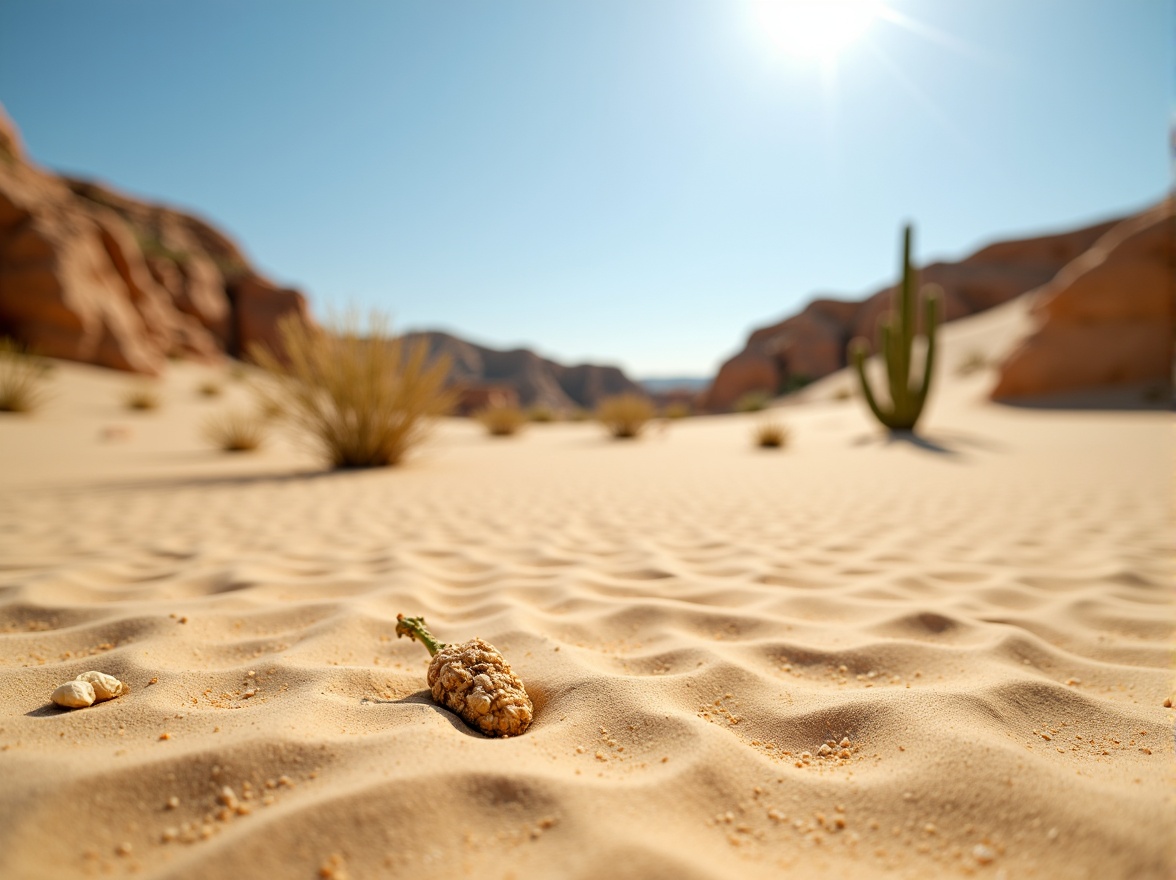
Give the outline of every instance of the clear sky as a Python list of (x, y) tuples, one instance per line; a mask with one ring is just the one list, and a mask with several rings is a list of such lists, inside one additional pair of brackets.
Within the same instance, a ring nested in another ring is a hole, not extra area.
[(560, 360), (618, 363), (635, 376), (708, 373), (741, 345), (748, 329), (786, 316), (819, 292), (860, 297), (893, 278), (901, 222), (916, 221), (918, 259), (955, 258), (992, 239), (1074, 226), (1152, 203), (1171, 185), (1168, 135), (1173, 93), (1174, 15), (1171, 0), (886, 0), (873, 19), (846, 18), (831, 25), (747, 0), (398, 0), (131, 2), (0, 0), (0, 96), (37, 161), (53, 168), (102, 179), (132, 193), (193, 209), (231, 233), (264, 271), (307, 292), (317, 313), (349, 304), (385, 308), (400, 328), (443, 328), (497, 347), (524, 343)]

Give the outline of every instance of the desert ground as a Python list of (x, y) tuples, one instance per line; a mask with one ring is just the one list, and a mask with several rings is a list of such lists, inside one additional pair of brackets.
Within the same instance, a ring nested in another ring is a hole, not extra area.
[[(1176, 872), (1176, 762), (1173, 751), (1172, 453), (1172, 414), (1160, 411), (999, 407), (985, 400), (993, 370), (963, 368), (969, 356), (996, 357), (1026, 316), (1019, 302), (946, 327), (940, 381), (918, 440), (890, 439), (874, 425), (840, 373), (769, 413), (694, 418), (654, 426), (640, 441), (614, 442), (594, 423), (535, 425), (516, 438), (490, 439), (474, 422), (449, 419), (403, 467), (332, 473), (282, 432), (256, 454), (222, 454), (200, 437), (202, 419), (250, 393), (223, 368), (173, 363), (162, 383), (162, 408), (133, 414), (119, 399), (137, 380), (109, 370), (58, 362), (41, 412), (0, 418), (0, 656), (9, 690), (0, 707), (0, 875), (8, 879), (91, 877), (777, 878), (781, 876), (1163, 878)], [(394, 633), (397, 612), (423, 614), (444, 641), (482, 636), (503, 651), (535, 701), (535, 723), (521, 738), (487, 740), (432, 703), (425, 685), (426, 651)], [(129, 693), (73, 712), (49, 704), (56, 686), (92, 668), (118, 676)], [(788, 426), (786, 449), (758, 450), (750, 437), (765, 417)], [(216, 399), (196, 392), (212, 376), (226, 388)]]

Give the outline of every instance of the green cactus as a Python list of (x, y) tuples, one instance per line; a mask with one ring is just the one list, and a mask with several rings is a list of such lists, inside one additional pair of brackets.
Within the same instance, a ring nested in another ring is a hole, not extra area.
[(868, 344), (865, 339), (857, 338), (849, 345), (849, 354), (858, 375), (867, 404), (880, 423), (892, 431), (912, 431), (922, 413), (933, 374), (937, 327), (939, 322), (941, 305), (941, 289), (931, 284), (922, 291), (924, 315), (924, 332), (927, 344), (922, 380), (912, 387), (912, 351), (916, 328), (916, 294), (917, 274), (911, 262), (912, 227), (908, 224), (904, 230), (901, 284), (894, 291), (889, 314), (880, 319), (878, 333), (879, 349), (885, 359), (890, 397), (890, 407), (885, 409), (875, 396), (865, 372)]

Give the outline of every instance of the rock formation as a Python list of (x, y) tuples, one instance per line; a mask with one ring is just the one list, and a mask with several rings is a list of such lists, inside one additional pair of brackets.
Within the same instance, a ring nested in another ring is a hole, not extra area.
[(492, 385), (512, 388), (523, 406), (542, 406), (558, 411), (566, 412), (580, 408), (591, 409), (604, 397), (625, 393), (645, 394), (642, 388), (632, 381), (619, 368), (587, 364), (568, 367), (546, 359), (529, 350), (519, 349), (504, 351), (480, 346), (443, 332), (420, 332), (406, 335), (408, 340), (423, 339), (428, 343), (430, 355), (448, 354), (452, 361), (450, 381), (460, 386)]
[[(750, 392), (780, 393), (846, 367), (846, 344), (857, 335), (873, 340), (877, 321), (888, 305), (893, 288), (888, 287), (859, 302), (833, 299), (817, 299), (796, 315), (752, 333), (743, 350), (724, 363), (702, 399), (702, 406), (711, 411), (729, 411), (740, 397)], [(944, 289), (944, 319), (952, 320), (991, 308), (1049, 282), (1063, 267), (1087, 251), (1116, 224), (1113, 220), (1067, 233), (994, 243), (958, 262), (936, 262), (921, 269), (921, 282), (938, 284)]]
[(1172, 196), (1156, 206), (1117, 224), (1098, 239), (1092, 247), (1062, 269), (1055, 278), (1032, 294), (1037, 329), (1014, 350), (1000, 367), (999, 379), (991, 395), (996, 400), (1009, 400), (1142, 382), (1167, 386), (1172, 369), (1174, 300), (1176, 293), (1176, 215)]
[(252, 343), (276, 344), (276, 320), (290, 313), (309, 321), (305, 298), (296, 291), (279, 288), (258, 274), (233, 242), (207, 223), (180, 211), (130, 198), (99, 184), (57, 176), (33, 165), (25, 155), (17, 131), (0, 106), (0, 336), (12, 336), (41, 354), (147, 374), (158, 374), (169, 355), (212, 361), (226, 354), (243, 355)]

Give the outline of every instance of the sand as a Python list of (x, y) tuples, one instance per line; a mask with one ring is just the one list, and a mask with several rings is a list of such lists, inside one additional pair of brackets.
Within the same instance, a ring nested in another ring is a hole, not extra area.
[[(404, 468), (331, 474), (284, 438), (253, 456), (212, 452), (197, 431), (203, 415), (248, 396), (238, 383), (212, 401), (194, 390), (215, 369), (175, 364), (164, 383), (162, 410), (130, 415), (118, 403), (127, 376), (61, 363), (43, 413), (0, 419), (0, 650), (9, 690), (0, 704), (0, 877), (546, 877), (1171, 877), (1176, 867), (1172, 690), (1172, 415), (1160, 412), (1012, 409), (985, 403), (991, 370), (955, 375), (967, 354), (998, 349), (1025, 312), (1018, 306), (957, 325), (920, 443), (887, 440), (854, 400), (837, 400), (845, 375), (826, 378), (800, 404), (773, 412), (792, 432), (782, 452), (752, 448), (757, 415), (686, 419), (635, 442), (609, 442), (594, 424), (536, 425), (516, 439), (490, 440), (476, 425), (451, 419)], [(504, 651), (534, 698), (536, 723), (519, 739), (484, 740), (428, 699), (425, 650), (394, 635), (396, 613), (424, 614), (442, 640), (482, 636)], [(93, 668), (119, 676), (131, 692), (85, 710), (61, 711), (47, 701), (57, 685)]]

